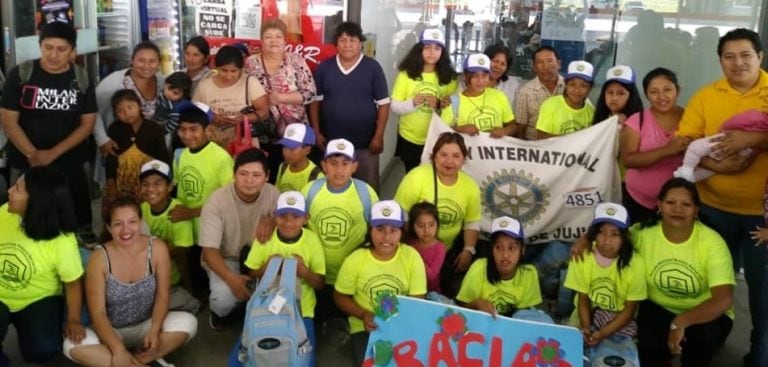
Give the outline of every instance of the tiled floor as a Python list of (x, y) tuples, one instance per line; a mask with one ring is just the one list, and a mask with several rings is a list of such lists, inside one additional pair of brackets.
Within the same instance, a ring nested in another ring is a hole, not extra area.
[[(239, 335), (240, 330), (233, 327), (221, 332), (213, 332), (208, 325), (208, 311), (204, 310), (198, 315), (199, 325), (197, 336), (186, 346), (166, 358), (166, 360), (178, 367), (210, 367), (225, 366), (227, 357)], [(736, 289), (736, 294), (734, 308), (737, 315), (733, 329), (724, 347), (717, 354), (711, 367), (719, 367), (723, 366), (738, 367), (742, 365), (742, 356), (748, 351), (750, 324), (746, 284), (743, 280), (739, 280)], [(330, 332), (326, 333), (318, 329), (318, 367), (353, 367), (354, 363), (350, 343), (340, 344), (339, 336)], [(392, 198), (398, 183), (403, 174), (402, 165), (397, 165), (394, 169), (390, 170), (388, 174), (383, 176), (381, 188), (382, 199)], [(9, 354), (13, 366), (24, 366), (18, 353), (15, 331), (10, 330), (3, 346), (5, 351)], [(76, 366), (62, 357), (45, 365), (47, 366)]]

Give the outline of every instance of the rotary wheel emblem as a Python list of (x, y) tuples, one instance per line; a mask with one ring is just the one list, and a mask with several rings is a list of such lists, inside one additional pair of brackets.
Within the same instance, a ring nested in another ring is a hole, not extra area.
[(518, 219), (522, 223), (530, 225), (537, 221), (546, 210), (550, 194), (545, 185), (541, 184), (538, 178), (533, 175), (522, 170), (518, 171), (513, 169), (509, 170), (504, 170), (493, 172), (493, 176), (487, 176), (481, 186), (483, 205), (485, 211), (490, 213), (493, 217), (508, 216)]

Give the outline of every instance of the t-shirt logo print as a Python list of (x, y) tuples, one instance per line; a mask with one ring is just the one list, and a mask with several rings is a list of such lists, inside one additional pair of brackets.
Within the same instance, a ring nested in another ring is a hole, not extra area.
[(675, 299), (680, 298), (698, 295), (702, 289), (702, 277), (695, 269), (685, 262), (675, 259), (667, 259), (655, 265), (652, 272), (653, 280), (656, 286), (667, 296)]
[(0, 286), (10, 291), (17, 291), (25, 289), (29, 286), (30, 281), (35, 268), (32, 257), (23, 246), (13, 243), (0, 244)]
[(180, 184), (181, 188), (192, 201), (198, 201), (202, 199), (202, 195), (204, 184), (204, 180), (202, 175), (197, 168), (189, 166), (182, 167), (180, 174)]
[(593, 280), (590, 285), (590, 293), (589, 298), (593, 300), (597, 307), (609, 311), (613, 311), (617, 309), (615, 296), (617, 293), (616, 285), (610, 278), (606, 278), (598, 278)]
[(323, 246), (328, 249), (336, 249), (342, 247), (350, 234), (350, 229), (353, 223), (352, 218), (348, 212), (340, 208), (331, 207), (320, 212), (317, 217), (317, 222), (319, 230), (318, 234), (321, 238)]

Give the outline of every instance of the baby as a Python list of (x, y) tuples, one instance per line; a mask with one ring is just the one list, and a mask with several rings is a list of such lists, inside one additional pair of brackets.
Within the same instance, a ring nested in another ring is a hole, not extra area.
[[(714, 159), (719, 160), (724, 157), (722, 153), (718, 152), (713, 152), (713, 148), (718, 144), (714, 140), (725, 135), (723, 132), (715, 135), (694, 140), (688, 147), (683, 160), (683, 165), (678, 168), (674, 173), (674, 177), (683, 178), (691, 182), (695, 182), (703, 180), (713, 175), (715, 173), (703, 168), (697, 167), (702, 158), (708, 156)], [(745, 112), (734, 115), (721, 126), (721, 131), (735, 130), (768, 132), (768, 114), (755, 110), (750, 110)], [(753, 149), (747, 148), (737, 153), (743, 157), (749, 157), (755, 153)]]

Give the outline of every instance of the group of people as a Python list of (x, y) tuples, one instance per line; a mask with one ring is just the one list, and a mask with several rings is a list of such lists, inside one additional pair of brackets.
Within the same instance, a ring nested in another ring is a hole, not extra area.
[[(336, 56), (322, 62), (313, 73), (298, 55), (285, 51), (286, 25), (277, 19), (262, 23), (260, 51), (252, 55), (235, 46), (220, 47), (208, 69), (209, 47), (203, 37), (191, 38), (184, 47), (185, 69), (164, 78), (158, 74), (160, 52), (150, 41), (135, 45), (129, 69), (116, 71), (94, 86), (72, 60), (77, 35), (64, 23), (45, 24), (40, 31), (41, 59), (18, 65), (8, 73), (1, 108), (12, 180), (8, 203), (0, 207), (0, 252), (9, 254), (0, 287), (0, 338), (13, 322), (25, 361), (43, 362), (61, 353), (82, 365), (143, 365), (166, 355), (196, 335), (199, 303), (192, 295), (207, 297), (212, 329), (242, 324), (244, 305), (272, 256), (295, 257), (301, 286), (300, 307), (311, 345), (316, 346), (315, 327), (346, 317), (357, 362), (362, 363), (369, 332), (376, 329), (374, 310), (380, 292), (429, 298), (505, 316), (522, 317), (549, 296), (540, 282), (553, 265), (547, 249), (569, 245), (575, 260), (557, 259), (554, 268), (569, 266), (562, 286), (573, 291), (554, 319), (569, 319), (583, 332), (586, 354), (597, 359), (602, 340), (637, 341), (640, 365), (663, 366), (677, 353), (685, 366), (706, 366), (732, 329), (734, 271), (743, 266), (748, 286), (753, 329), (747, 367), (768, 365), (768, 229), (768, 200), (763, 201), (768, 134), (763, 126), (768, 75), (759, 68), (764, 54), (757, 33), (741, 28), (722, 36), (717, 50), (725, 77), (699, 91), (684, 109), (676, 103), (680, 87), (673, 71), (658, 67), (644, 77), (641, 84), (651, 107), (643, 108), (633, 68), (621, 64), (610, 69), (595, 105), (588, 98), (594, 79), (592, 64), (573, 60), (562, 77), (557, 50), (545, 45), (532, 54), (535, 78), (524, 85), (509, 75), (511, 51), (495, 44), (482, 54), (467, 55), (457, 76), (440, 29), (425, 29), (401, 63), (391, 93), (380, 64), (362, 53), (363, 31), (357, 23), (343, 22), (335, 31)], [(478, 183), (461, 169), (468, 155), (463, 136), (487, 133), (493, 138), (548, 139), (583, 129), (616, 115), (621, 130), (619, 164), (625, 168), (623, 203), (599, 203), (587, 235), (574, 244), (527, 245), (524, 224), (511, 217), (494, 218), (490, 233), (480, 233), (482, 208)], [(390, 109), (399, 116), (396, 152), (407, 168), (392, 200), (378, 200), (379, 164)], [(103, 241), (92, 240), (87, 141), (92, 133), (104, 162), (105, 188), (102, 200)], [(429, 125), (435, 115), (455, 131), (441, 134), (429, 151), (429, 163), (421, 163)], [(712, 171), (695, 183), (673, 176), (680, 166)], [(253, 139), (242, 149), (231, 149), (247, 130)], [(715, 141), (705, 140), (692, 150), (695, 140), (721, 133)], [(93, 252), (81, 244), (100, 242)]]

